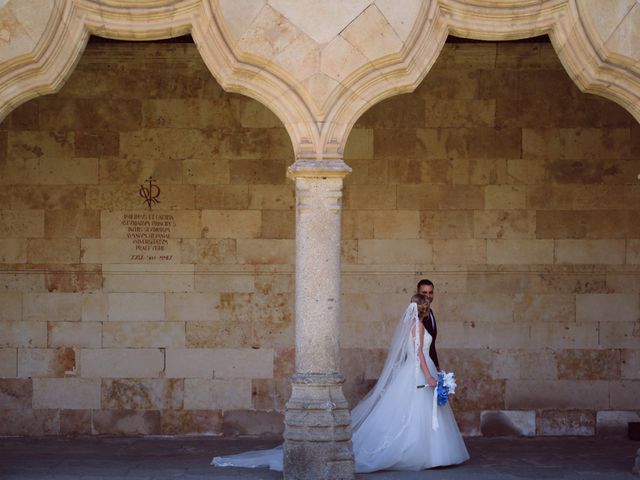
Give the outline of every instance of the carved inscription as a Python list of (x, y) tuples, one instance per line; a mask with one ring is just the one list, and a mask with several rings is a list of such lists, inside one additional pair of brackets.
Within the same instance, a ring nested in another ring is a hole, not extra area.
[(131, 260), (145, 260), (152, 261), (156, 260), (165, 261), (171, 261), (172, 255), (167, 252), (170, 241), (172, 230), (176, 224), (174, 216), (170, 214), (138, 213), (125, 213), (122, 217), (121, 225), (126, 228), (126, 238), (130, 240), (133, 247), (136, 253), (131, 255)]

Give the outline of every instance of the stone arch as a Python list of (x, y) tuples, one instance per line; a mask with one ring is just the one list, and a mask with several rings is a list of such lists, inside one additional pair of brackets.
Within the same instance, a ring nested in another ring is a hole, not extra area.
[[(54, 92), (59, 89), (81, 55), (90, 33), (118, 39), (143, 40), (166, 38), (191, 33), (207, 66), (225, 90), (244, 94), (260, 101), (278, 116), (290, 134), (297, 159), (318, 160), (341, 160), (348, 134), (355, 120), (372, 105), (385, 98), (414, 90), (427, 73), (440, 52), (448, 33), (475, 39), (502, 40), (548, 34), (566, 70), (581, 90), (602, 95), (618, 103), (640, 120), (640, 83), (639, 54), (634, 49), (640, 28), (640, 5), (634, 0), (622, 0), (608, 7), (596, 0), (521, 0), (504, 4), (487, 0), (403, 0), (402, 8), (391, 8), (388, 0), (355, 1), (341, 6), (345, 11), (338, 29), (331, 25), (323, 31), (314, 24), (305, 23), (303, 12), (308, 2), (291, 3), (274, 0), (251, 0), (235, 7), (227, 0), (148, 0), (139, 8), (118, 0), (69, 0), (53, 2), (49, 13), (25, 14), (27, 7), (35, 11), (34, 0), (6, 4), (4, 8), (13, 13), (20, 9), (29, 21), (28, 42), (31, 51), (19, 51), (12, 42), (0, 54), (6, 58), (0, 73), (0, 118), (21, 103), (36, 96)], [(269, 35), (278, 37), (295, 28), (306, 41), (260, 50)], [(385, 48), (375, 53), (358, 51), (380, 27), (394, 39), (383, 44)], [(307, 61), (305, 76), (295, 75), (296, 63)], [(246, 26), (255, 41), (237, 37)], [(243, 8), (251, 10), (252, 19), (239, 21)], [(275, 30), (264, 33), (264, 27), (276, 23)]]

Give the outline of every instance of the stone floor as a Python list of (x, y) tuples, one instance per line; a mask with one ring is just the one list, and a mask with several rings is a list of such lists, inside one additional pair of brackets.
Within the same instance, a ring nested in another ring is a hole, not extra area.
[[(51, 438), (0, 438), (0, 479), (56, 479), (94, 480), (113, 479), (158, 480), (169, 479), (280, 479), (282, 474), (263, 469), (258, 470), (210, 467), (209, 463), (213, 454), (228, 454), (252, 449), (267, 448), (280, 442), (276, 440), (252, 439), (227, 439), (211, 437), (89, 438)], [(382, 480), (387, 479), (429, 479), (440, 480), (457, 479), (490, 480), (525, 479), (573, 479), (578, 480), (639, 479), (630, 473), (640, 443), (622, 439), (608, 441), (589, 438), (521, 438), (515, 439), (493, 438), (466, 438), (472, 459), (464, 465), (418, 472), (380, 472), (356, 477), (360, 479)]]

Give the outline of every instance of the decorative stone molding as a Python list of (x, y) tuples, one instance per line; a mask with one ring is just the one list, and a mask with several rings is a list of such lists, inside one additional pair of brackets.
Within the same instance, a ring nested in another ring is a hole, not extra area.
[(18, 105), (36, 96), (55, 92), (69, 75), (82, 52), (90, 33), (117, 39), (146, 40), (171, 37), (191, 33), (208, 68), (224, 89), (249, 96), (268, 106), (283, 122), (293, 141), (296, 158), (322, 161), (340, 159), (351, 127), (363, 112), (383, 99), (415, 89), (433, 65), (448, 34), (486, 40), (503, 40), (548, 34), (566, 70), (582, 90), (607, 97), (623, 106), (640, 120), (640, 72), (637, 46), (640, 35), (640, 4), (634, 0), (603, 3), (599, 0), (513, 0), (508, 2), (484, 0), (401, 0), (352, 0), (319, 7), (314, 1), (254, 0), (147, 0), (133, 3), (122, 0), (57, 0), (45, 22), (42, 9), (32, 5), (37, 0), (9, 0), (1, 12), (22, 12), (22, 19), (12, 21), (30, 26), (31, 48), (25, 37), (11, 36), (10, 28), (0, 42), (14, 42), (22, 48), (0, 48), (4, 55), (0, 72), (0, 119)]

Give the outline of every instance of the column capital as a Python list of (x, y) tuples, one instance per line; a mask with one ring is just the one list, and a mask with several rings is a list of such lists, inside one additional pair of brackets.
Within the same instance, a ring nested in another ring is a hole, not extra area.
[(304, 160), (296, 160), (293, 164), (288, 167), (287, 176), (292, 179), (301, 178), (343, 178), (353, 170), (341, 159), (335, 160), (312, 160), (306, 159)]

